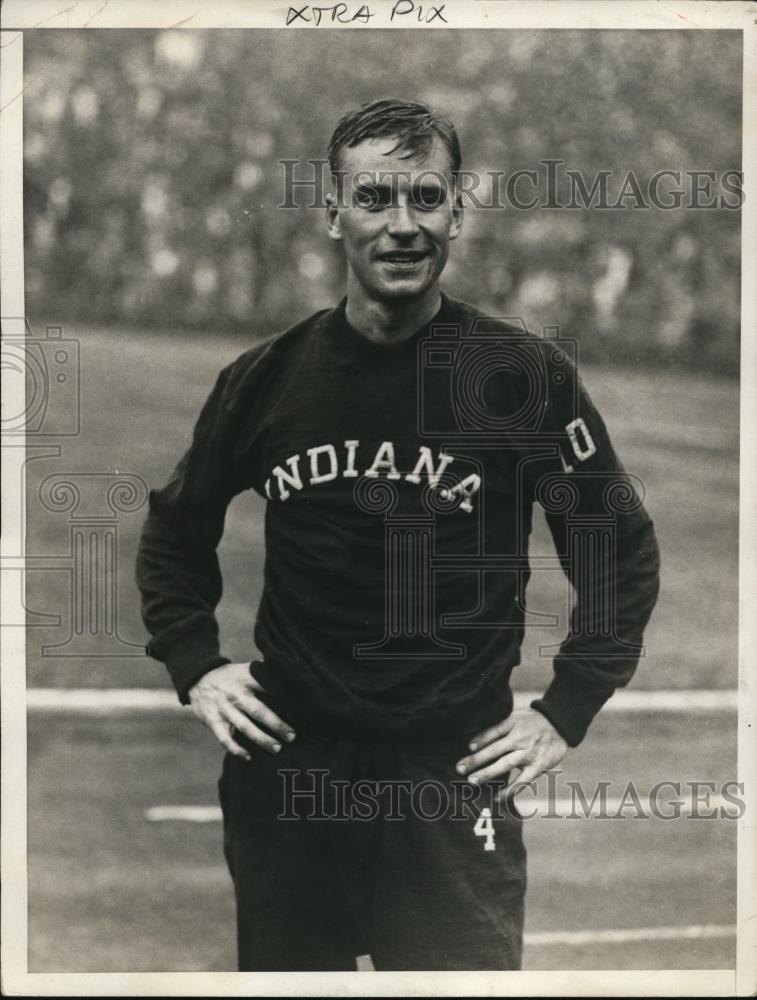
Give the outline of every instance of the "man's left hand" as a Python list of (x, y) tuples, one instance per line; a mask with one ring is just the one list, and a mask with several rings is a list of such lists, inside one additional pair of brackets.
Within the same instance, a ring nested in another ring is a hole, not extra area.
[[(545, 716), (534, 709), (528, 708), (515, 711), (505, 720), (475, 736), (469, 744), (472, 753), (459, 761), (456, 768), (459, 774), (467, 775), (469, 781), (474, 784), (499, 779), (509, 773), (509, 779), (503, 793), (516, 784), (526, 784), (535, 780), (539, 775), (560, 763), (569, 748), (567, 743)], [(512, 775), (515, 770), (520, 772), (517, 778)]]

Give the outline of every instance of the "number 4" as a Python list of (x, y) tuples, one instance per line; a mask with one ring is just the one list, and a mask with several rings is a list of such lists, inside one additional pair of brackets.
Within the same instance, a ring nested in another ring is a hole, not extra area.
[(484, 850), (491, 851), (495, 851), (495, 829), (493, 823), (490, 808), (483, 808), (474, 825), (474, 835), (481, 837), (485, 837)]

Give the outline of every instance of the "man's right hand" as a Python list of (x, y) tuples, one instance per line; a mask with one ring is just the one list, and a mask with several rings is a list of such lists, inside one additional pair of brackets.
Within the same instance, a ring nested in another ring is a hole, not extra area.
[[(189, 691), (189, 700), (194, 713), (213, 733), (221, 745), (232, 754), (250, 760), (249, 753), (233, 739), (232, 731), (237, 731), (270, 753), (279, 753), (282, 739), (290, 743), (296, 736), (291, 727), (280, 719), (266, 704), (257, 697), (257, 692), (265, 691), (251, 674), (249, 663), (232, 663), (212, 669), (201, 678)], [(259, 726), (266, 726), (267, 732)]]

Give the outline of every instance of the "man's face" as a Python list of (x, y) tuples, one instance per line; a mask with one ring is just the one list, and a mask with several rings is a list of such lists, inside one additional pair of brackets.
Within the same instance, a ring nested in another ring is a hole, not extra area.
[(420, 297), (436, 283), (447, 261), (450, 240), (456, 238), (462, 226), (462, 205), (453, 180), (449, 153), (438, 139), (426, 156), (408, 156), (392, 137), (367, 140), (340, 153), (340, 169), (345, 172), (338, 202), (330, 195), (326, 218), (331, 239), (343, 242), (349, 268), (369, 298), (380, 301), (395, 301)]

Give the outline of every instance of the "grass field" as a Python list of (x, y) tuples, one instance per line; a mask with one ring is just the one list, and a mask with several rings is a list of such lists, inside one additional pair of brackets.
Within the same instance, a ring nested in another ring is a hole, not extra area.
[[(203, 728), (182, 715), (54, 716), (34, 713), (29, 724), (29, 867), (30, 971), (161, 971), (234, 969), (232, 896), (221, 854), (219, 823), (149, 822), (145, 811), (159, 805), (213, 805), (221, 753)], [(657, 525), (663, 556), (663, 592), (647, 637), (649, 651), (634, 681), (634, 688), (732, 688), (736, 683), (738, 513), (738, 386), (734, 381), (665, 373), (588, 371), (583, 380), (602, 411), (622, 460), (647, 486), (647, 503)], [(728, 925), (735, 923), (735, 824), (730, 820), (628, 820), (535, 820), (526, 824), (530, 863), (525, 968), (733, 968), (733, 937), (582, 944), (539, 943), (538, 935), (552, 931)], [(159, 485), (188, 442), (194, 418), (220, 367), (243, 349), (239, 341), (164, 336), (130, 331), (66, 330), (81, 342), (82, 432), (64, 443), (61, 458), (40, 458), (28, 464), (28, 554), (43, 557), (66, 556), (69, 544), (69, 514), (44, 511), (38, 501), (39, 483), (52, 472), (130, 472)], [(629, 779), (645, 789), (662, 780), (723, 782), (735, 777), (736, 718), (731, 713), (614, 715), (599, 716), (585, 744), (566, 759), (565, 777), (612, 780), (619, 794)], [(141, 656), (108, 659), (43, 655), (43, 645), (63, 642), (69, 631), (70, 575), (65, 566), (31, 571), (26, 602), (32, 610), (62, 616), (62, 627), (29, 629), (28, 685), (35, 687), (166, 687), (163, 669)], [(263, 539), (260, 501), (246, 495), (231, 508), (221, 552), (227, 591), (219, 615), (228, 656), (252, 656), (252, 625), (262, 580)], [(118, 630), (126, 641), (144, 643), (133, 579), (134, 548), (144, 510), (119, 517)], [(538, 645), (559, 641), (561, 630), (533, 629), (528, 638), (515, 686), (538, 690), (549, 681), (550, 663), (538, 655)], [(533, 576), (528, 605), (538, 610), (567, 612), (567, 592), (554, 573)], [(533, 551), (550, 552), (548, 536), (539, 522)]]

